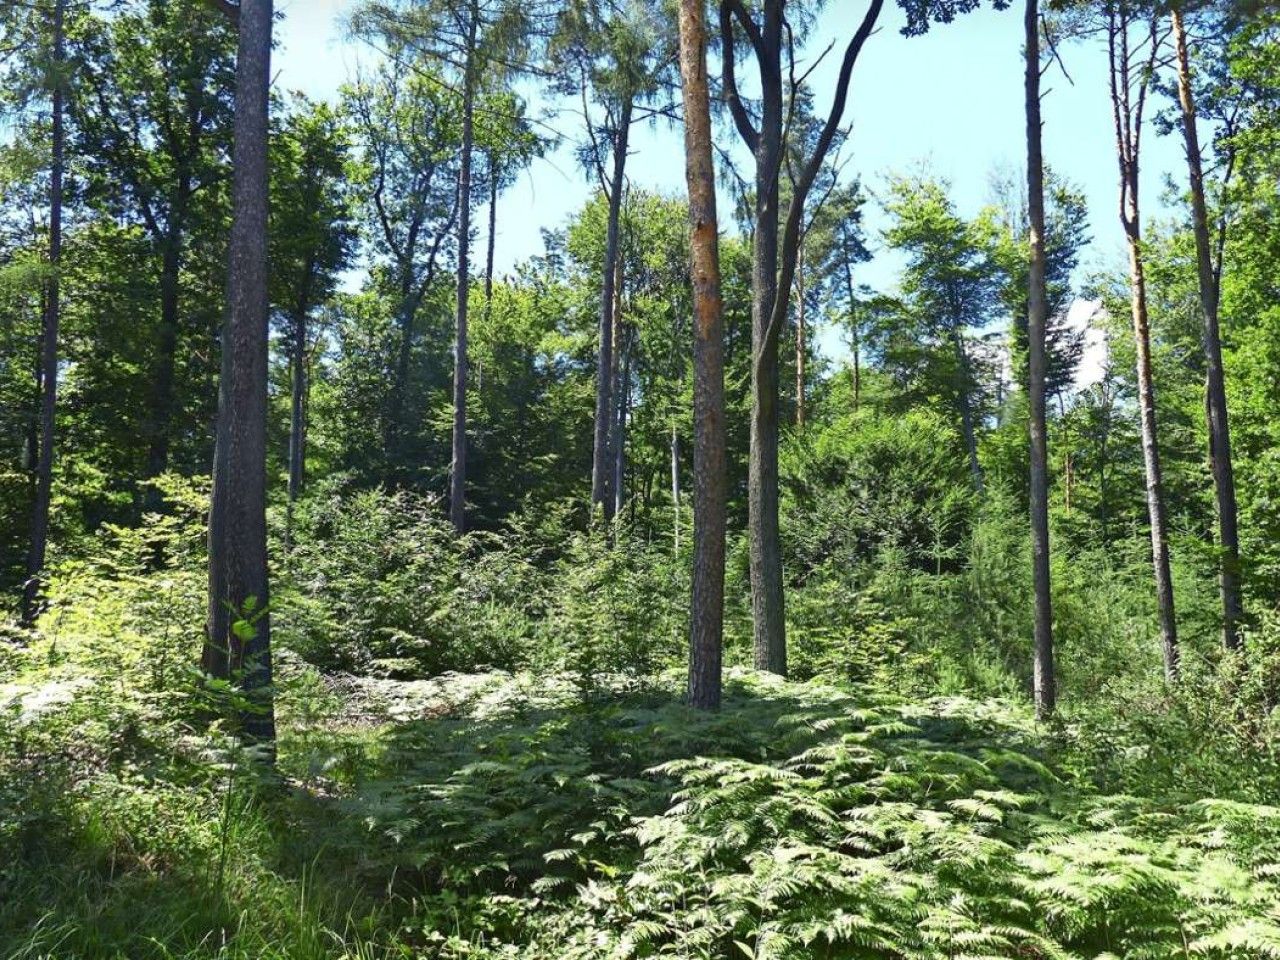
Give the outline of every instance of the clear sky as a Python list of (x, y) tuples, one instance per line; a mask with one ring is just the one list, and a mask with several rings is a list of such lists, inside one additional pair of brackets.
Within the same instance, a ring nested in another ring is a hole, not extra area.
[[(990, 178), (996, 168), (1020, 170), (1024, 147), (1021, 9), (981, 9), (920, 37), (901, 37), (902, 14), (893, 6), (882, 17), (882, 28), (868, 41), (855, 68), (845, 119), (852, 126), (846, 174), (860, 177), (874, 196), (889, 171), (904, 172), (924, 165), (953, 184), (953, 194), (963, 213), (972, 214), (991, 198)], [(1044, 149), (1049, 166), (1083, 190), (1088, 201), (1094, 242), (1085, 266), (1116, 263), (1123, 247), (1117, 213), (1117, 176), (1104, 51), (1098, 45), (1080, 43), (1059, 48), (1074, 84), (1056, 66), (1046, 77)], [(591, 187), (574, 158), (571, 145), (583, 137), (577, 103), (568, 103), (551, 122), (567, 139), (562, 147), (538, 162), (500, 199), (496, 260), (501, 271), (542, 249), (540, 228), (560, 226), (586, 200)], [(341, 19), (352, 0), (279, 0), (284, 15), (275, 60), (276, 86), (330, 99), (359, 63), (372, 63), (377, 54), (344, 36)], [(633, 186), (684, 193), (683, 144), (678, 129), (645, 126), (634, 134), (628, 173)], [(814, 56), (834, 41), (837, 46), (814, 71), (815, 109), (824, 112), (843, 48), (862, 14), (863, 3), (830, 0), (806, 49)], [(1143, 150), (1144, 207), (1148, 215), (1158, 212), (1167, 177), (1183, 178), (1178, 141), (1147, 130)], [(862, 269), (861, 281), (883, 290), (893, 286), (895, 260), (882, 254)], [(872, 204), (867, 217), (874, 246), (883, 219)], [(838, 352), (838, 341), (829, 331), (821, 340), (828, 353)], [(737, 137), (727, 127), (720, 132), (725, 139)]]

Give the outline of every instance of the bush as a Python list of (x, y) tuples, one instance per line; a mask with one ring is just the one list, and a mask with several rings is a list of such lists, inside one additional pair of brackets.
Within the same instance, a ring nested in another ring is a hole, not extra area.
[(287, 555), (281, 589), (277, 589), (275, 628), (280, 641), (323, 669), (400, 676), (428, 676), (449, 670), (470, 670), (485, 667), (509, 668), (528, 658), (528, 607), (537, 602), (537, 577), (517, 545), (489, 533), (456, 539), (435, 499), (405, 491), (349, 490), (336, 482), (319, 486), (297, 505), (293, 548)]

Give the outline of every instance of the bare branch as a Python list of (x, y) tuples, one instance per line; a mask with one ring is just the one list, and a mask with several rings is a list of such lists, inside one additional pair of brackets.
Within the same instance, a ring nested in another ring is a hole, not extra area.
[(722, 0), (720, 7), (720, 21), (722, 36), (722, 62), (724, 97), (740, 136), (753, 153), (757, 150), (759, 142), (759, 134), (754, 127), (743, 103), (738, 90), (735, 72), (734, 32), (730, 8), (731, 0)]

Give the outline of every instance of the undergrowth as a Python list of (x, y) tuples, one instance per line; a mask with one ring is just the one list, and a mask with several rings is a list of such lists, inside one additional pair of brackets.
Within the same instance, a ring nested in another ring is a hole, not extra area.
[[(208, 734), (137, 715), (147, 700), (76, 687), (56, 711), (10, 705), (4, 723), (0, 957), (571, 957), (1138, 958), (1280, 956), (1280, 809), (1233, 800), (1105, 794), (1051, 758), (1069, 750), (1070, 730), (1038, 730), (1022, 706), (1003, 701), (901, 700), (866, 688), (790, 683), (744, 671), (733, 674), (721, 712), (702, 716), (681, 705), (676, 676), (587, 696), (572, 678), (501, 674), (409, 685), (384, 680), (337, 687), (295, 661), (282, 688), (281, 782), (227, 775), (227, 755)], [(112, 722), (94, 724), (110, 700)], [(225, 883), (213, 878), (225, 857)]]

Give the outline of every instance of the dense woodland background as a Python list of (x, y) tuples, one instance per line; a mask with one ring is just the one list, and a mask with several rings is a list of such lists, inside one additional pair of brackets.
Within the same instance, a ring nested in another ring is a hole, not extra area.
[[(893, 95), (847, 84), (882, 6), (851, 9), (836, 88), (809, 85), (815, 8), (796, 2), (416, 0), (355, 4), (348, 28), (378, 56), (329, 104), (269, 85), (270, 0), (10, 0), (0, 11), (0, 957), (42, 957), (1280, 957), (1280, 446), (1280, 17), (1269, 8), (1111, 0), (1005, 11), (1026, 21), (1027, 170), (993, 172), (989, 205), (970, 217), (926, 165), (860, 183), (844, 98)], [(1039, 151), (1040, 84), (1063, 83), (1084, 47), (1107, 50), (1107, 87), (1115, 113), (1117, 205), (1095, 210)], [(578, 156), (593, 197), (566, 223), (544, 223), (545, 253), (495, 272), (498, 198), (555, 143), (533, 94), (581, 104)], [(685, 124), (691, 201), (632, 186), (639, 124)], [(904, 0), (909, 33), (964, 30), (975, 0)], [(1142, 174), (1141, 148), (1159, 136), (1185, 144), (1187, 170), (1167, 183)], [(873, 255), (901, 264), (895, 283), (874, 290), (862, 279)], [(698, 70), (708, 47), (711, 125), (697, 123)], [(843, 349), (824, 355), (816, 332), (835, 330)]]

